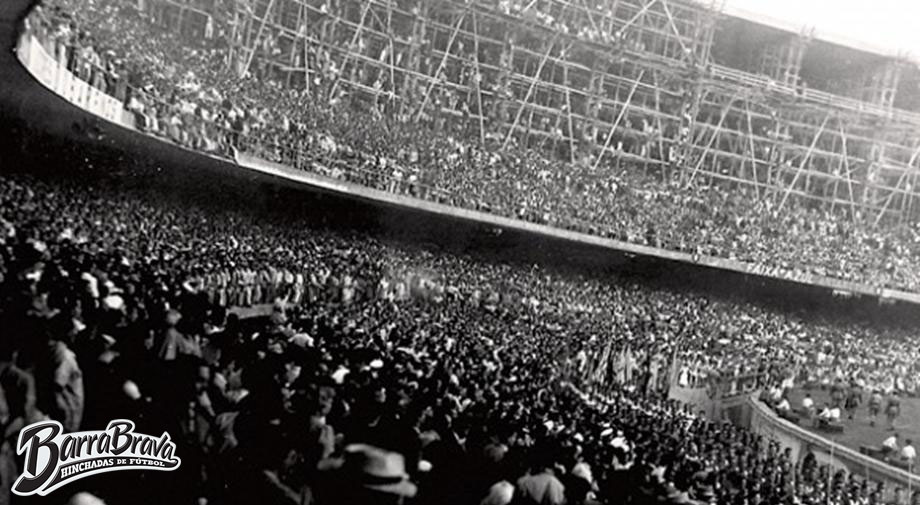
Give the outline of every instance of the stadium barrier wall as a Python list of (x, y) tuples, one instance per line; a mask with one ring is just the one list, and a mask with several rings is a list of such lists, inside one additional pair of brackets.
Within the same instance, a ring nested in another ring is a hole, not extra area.
[[(237, 153), (234, 161), (241, 167), (281, 177), (311, 186), (398, 206), (406, 206), (420, 210), (483, 223), (621, 251), (625, 253), (659, 258), (750, 275), (824, 288), (839, 293), (862, 295), (880, 299), (896, 300), (920, 305), (920, 294), (860, 284), (801, 271), (782, 269), (725, 258), (702, 255), (616, 240), (505, 217), (485, 212), (465, 209), (365, 187), (357, 184), (326, 177), (265, 160), (247, 153)], [(69, 71), (32, 33), (21, 33), (15, 50), (18, 60), (35, 79), (45, 87), (84, 111), (136, 132), (168, 142), (168, 140), (138, 130), (134, 113), (126, 108), (119, 100), (92, 86)], [(202, 156), (214, 157), (206, 153), (197, 153)]]
[(134, 129), (134, 116), (124, 108), (119, 100), (92, 86), (84, 80), (77, 77), (53, 57), (37, 38), (31, 35), (24, 35), (20, 40), (17, 50), (17, 56), (35, 78), (43, 85), (76, 106), (100, 117), (124, 127)]
[(765, 438), (778, 442), (781, 447), (791, 449), (792, 461), (800, 461), (811, 451), (819, 464), (828, 464), (833, 468), (869, 478), (884, 483), (889, 490), (899, 487), (903, 489), (917, 489), (920, 484), (920, 476), (892, 466), (821, 436), (780, 417), (768, 406), (753, 395), (747, 399), (750, 412), (750, 429)]
[(867, 286), (843, 280), (820, 276), (804, 272), (787, 271), (779, 272), (769, 267), (740, 261), (694, 254), (621, 241), (505, 217), (496, 214), (460, 208), (366, 187), (358, 184), (291, 168), (284, 164), (270, 161), (248, 153), (238, 152), (235, 157), (236, 163), (243, 167), (269, 174), (295, 180), (325, 189), (359, 196), (395, 205), (408, 206), (434, 213), (463, 218), (503, 227), (515, 228), (550, 236), (614, 249), (633, 254), (651, 256), (741, 273), (753, 276), (775, 278), (791, 282), (823, 287), (831, 290), (905, 301), (920, 305), (920, 295)]

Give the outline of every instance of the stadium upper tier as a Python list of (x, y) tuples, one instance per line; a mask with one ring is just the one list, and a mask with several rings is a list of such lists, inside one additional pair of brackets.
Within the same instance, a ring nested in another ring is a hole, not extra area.
[[(910, 102), (895, 92), (917, 73), (909, 64), (874, 55), (846, 56), (860, 68), (818, 71), (807, 51), (848, 53), (849, 48), (810, 46), (808, 38), (729, 18), (697, 5), (657, 0), (645, 4), (533, 1), (525, 4), (426, 2), (306, 2), (274, 0), (252, 2), (94, 1), (57, 0), (36, 11), (29, 23), (51, 53), (79, 77), (126, 104), (137, 127), (195, 149), (225, 155), (238, 151), (381, 189), (563, 228), (666, 248), (745, 261), (772, 270), (824, 275), (880, 287), (920, 291), (920, 236), (914, 204), (920, 118), (893, 106)], [(853, 93), (850, 98), (804, 85), (803, 75), (833, 91)], [(740, 62), (758, 60), (759, 75), (739, 70)]]

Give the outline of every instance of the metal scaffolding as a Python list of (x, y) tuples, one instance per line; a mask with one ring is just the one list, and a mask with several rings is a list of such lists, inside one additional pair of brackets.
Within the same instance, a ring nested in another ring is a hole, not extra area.
[(351, 99), (385, 109), (401, 120), (428, 122), (461, 128), (480, 142), (503, 148), (513, 144), (546, 150), (548, 154), (597, 167), (603, 161), (623, 161), (684, 182), (721, 182), (744, 188), (781, 206), (803, 200), (864, 220), (902, 219), (916, 211), (920, 115), (892, 108), (904, 62), (888, 61), (854, 76), (849, 97), (809, 87), (799, 78), (804, 56), (813, 43), (810, 33), (789, 34), (766, 45), (750, 58), (752, 69), (731, 68), (713, 60), (712, 49), (722, 15), (717, 8), (686, 0), (522, 0), (518, 2), (450, 0), (150, 0), (173, 12), (168, 17), (185, 31), (216, 22), (230, 45), (230, 62), (241, 75), (249, 72), (304, 88), (321, 100)]

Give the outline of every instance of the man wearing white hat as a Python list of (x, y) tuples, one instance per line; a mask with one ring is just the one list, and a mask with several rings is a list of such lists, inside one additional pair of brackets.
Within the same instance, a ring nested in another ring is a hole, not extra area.
[(406, 499), (414, 497), (417, 492), (417, 486), (411, 482), (406, 469), (405, 459), (402, 454), (384, 450), (367, 444), (351, 444), (345, 448), (343, 458), (329, 459), (320, 462), (320, 470), (330, 472), (331, 487), (327, 490), (329, 495), (322, 503), (339, 503), (353, 505), (399, 505)]

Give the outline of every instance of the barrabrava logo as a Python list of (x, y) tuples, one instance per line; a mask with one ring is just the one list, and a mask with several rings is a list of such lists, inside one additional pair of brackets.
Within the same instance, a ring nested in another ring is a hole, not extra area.
[(65, 433), (61, 424), (55, 421), (44, 421), (32, 424), (22, 429), (18, 438), (17, 455), (25, 454), (24, 472), (15, 482), (12, 488), (14, 494), (22, 496), (38, 495), (44, 496), (66, 484), (87, 476), (122, 470), (148, 470), (171, 471), (180, 467), (181, 459), (175, 456), (175, 445), (166, 431), (159, 437), (136, 433), (134, 422), (120, 419), (111, 421), (104, 431), (89, 431)]

